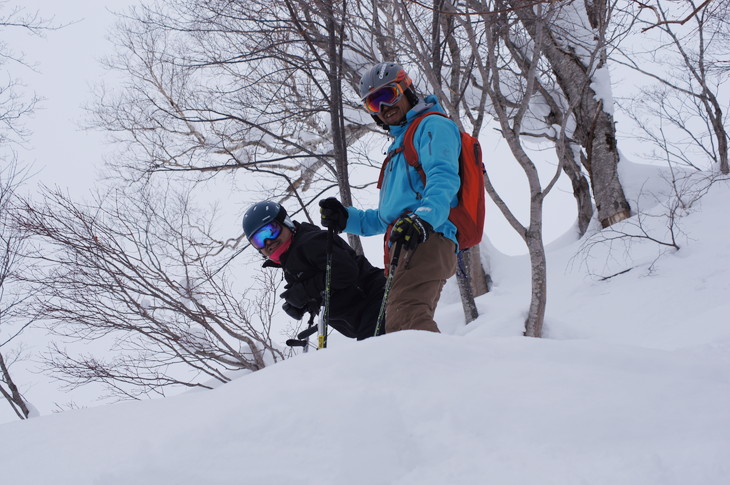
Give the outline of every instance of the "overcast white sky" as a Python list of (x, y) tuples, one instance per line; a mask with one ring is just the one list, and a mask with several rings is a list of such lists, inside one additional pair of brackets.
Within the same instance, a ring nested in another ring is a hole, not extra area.
[[(84, 115), (83, 106), (90, 101), (92, 85), (99, 81), (104, 73), (98, 60), (112, 47), (106, 35), (115, 20), (109, 9), (119, 10), (134, 2), (128, 0), (102, 1), (66, 0), (25, 0), (17, 3), (31, 12), (37, 10), (45, 18), (53, 17), (56, 24), (70, 24), (61, 29), (48, 32), (44, 38), (36, 38), (16, 29), (3, 38), (15, 52), (23, 53), (26, 62), (35, 66), (36, 70), (14, 68), (12, 72), (33, 92), (44, 99), (27, 125), (34, 133), (26, 151), (20, 151), (23, 164), (32, 164), (38, 174), (34, 180), (47, 184), (68, 187), (72, 194), (83, 194), (91, 187), (100, 167), (104, 150), (102, 133), (80, 130)], [(10, 2), (5, 9), (12, 7)]]

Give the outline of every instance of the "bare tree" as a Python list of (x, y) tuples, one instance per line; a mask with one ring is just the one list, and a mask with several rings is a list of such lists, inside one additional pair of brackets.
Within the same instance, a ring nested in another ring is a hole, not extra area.
[[(607, 62), (608, 56), (610, 19), (613, 13), (612, 4), (607, 0), (588, 2), (567, 1), (551, 3), (549, 8), (536, 9), (531, 0), (514, 0), (509, 2), (521, 23), (532, 38), (542, 37), (544, 43), (543, 54), (555, 76), (555, 80), (572, 111), (571, 115), (575, 119), (572, 136), (582, 147), (581, 160), (590, 177), (598, 218), (604, 228), (630, 217), (630, 208), (618, 176), (619, 156), (613, 111)], [(538, 10), (542, 11), (549, 19), (538, 17)], [(545, 30), (538, 32), (538, 27)]]
[[(530, 306), (525, 324), (525, 336), (541, 337), (547, 298), (546, 259), (542, 238), (542, 203), (560, 176), (560, 164), (549, 182), (543, 186), (540, 180), (536, 166), (523, 146), (525, 127), (535, 115), (533, 111), (538, 90), (538, 78), (541, 67), (543, 40), (542, 35), (529, 36), (530, 41), (524, 44), (517, 63), (512, 56), (505, 40), (520, 35), (519, 20), (506, 4), (498, 2), (480, 12), (481, 24), (471, 21), (463, 24), (473, 39), (483, 38), (483, 48), (475, 51), (480, 84), (487, 93), (502, 133), (518, 163), (526, 175), (530, 191), (530, 203), (529, 224), (523, 225), (506, 204), (491, 182), (488, 172), (485, 178), (488, 192), (508, 221), (526, 243), (530, 257), (532, 288)], [(535, 25), (535, 33), (544, 33), (543, 25)], [(543, 17), (539, 15), (537, 22), (544, 22)], [(478, 24), (482, 29), (481, 34), (475, 28)], [(538, 5), (534, 9), (539, 13), (542, 7)], [(522, 32), (522, 38), (527, 39), (526, 34)]]
[[(512, 62), (504, 65), (502, 70), (519, 74), (513, 81), (531, 71), (530, 64), (535, 64), (533, 78), (521, 80), (523, 92), (530, 83), (534, 92), (525, 99), (533, 104), (520, 122), (520, 139), (549, 140), (554, 144), (561, 168), (570, 178), (578, 207), (578, 225), (580, 234), (585, 233), (592, 217), (594, 199), (601, 223), (606, 226), (628, 217), (631, 212), (618, 176), (619, 153), (617, 147), (607, 66), (608, 48), (623, 32), (619, 29), (612, 30), (609, 21), (614, 11), (610, 2), (558, 2), (543, 6), (533, 1), (500, 3), (477, 1), (436, 0), (427, 6), (424, 2), (413, 2), (432, 11), (431, 30), (426, 28), (424, 19), (408, 14), (410, 6), (401, 7), (400, 19), (409, 54), (427, 69), (427, 78), (452, 115), (458, 117), (460, 107), (477, 129), (481, 127), (485, 112), (499, 118), (498, 109), (487, 101), (487, 80), (483, 74), (490, 67), (478, 65), (487, 59), (483, 23), (509, 12), (518, 22), (507, 20), (512, 35), (502, 35), (501, 45), (508, 51)], [(539, 62), (534, 62), (535, 43), (538, 36), (543, 43)], [(590, 178), (590, 185), (581, 167), (581, 164)]]
[(19, 348), (12, 349), (11, 345), (17, 338), (34, 320), (29, 309), (30, 293), (24, 289), (19, 280), (25, 269), (24, 253), (26, 244), (26, 238), (13, 223), (14, 200), (17, 188), (23, 180), (24, 174), (17, 171), (17, 165), (13, 163), (0, 169), (0, 393), (5, 399), (19, 418), (24, 419), (30, 417), (32, 408), (20, 390), (11, 373), (11, 366), (19, 355)]
[[(27, 139), (28, 133), (23, 124), (23, 119), (32, 112), (39, 99), (36, 95), (24, 92), (22, 82), (10, 76), (4, 76), (0, 86), (0, 146), (7, 150), (11, 146)], [(31, 36), (42, 36), (45, 32), (59, 28), (53, 25), (50, 20), (42, 17), (38, 11), (32, 11), (20, 6), (9, 5), (4, 0), (0, 5), (0, 31), (20, 30)], [(16, 47), (0, 42), (0, 66), (8, 64), (16, 64), (32, 70), (32, 67), (23, 56), (15, 51)]]
[[(437, 0), (433, 5), (434, 18), (446, 19), (440, 21), (445, 39), (441, 44), (433, 42), (434, 49), (449, 44), (448, 55), (440, 55), (438, 64), (434, 59), (434, 66), (441, 66), (443, 81), (438, 83), (439, 87), (448, 82), (449, 90), (441, 93), (451, 101), (444, 104), (450, 110), (455, 105), (465, 109), (453, 111), (458, 115), (460, 111), (473, 127), (472, 134), (476, 135), (481, 131), (486, 119), (494, 114), (475, 63), (474, 51), (483, 51), (483, 30), (480, 25), (483, 16), (496, 15), (501, 12), (488, 2), (460, 2)], [(571, 108), (563, 95), (553, 73), (543, 68), (535, 80), (537, 93), (536, 102), (548, 108), (540, 118), (530, 120), (530, 129), (523, 127), (525, 136), (536, 139), (545, 139), (553, 142), (564, 171), (572, 182), (578, 209), (578, 225), (581, 236), (585, 231), (593, 215), (593, 206), (589, 184), (580, 167), (580, 145), (574, 138), (572, 128), (561, 132), (552, 128), (556, 125), (572, 127), (574, 122), (564, 123), (565, 118), (571, 118)], [(506, 37), (503, 41), (515, 63), (528, 64), (520, 44), (525, 41), (519, 36)], [(432, 69), (429, 79), (438, 78)], [(503, 11), (512, 11), (513, 7), (505, 6)]]
[[(11, 344), (33, 322), (33, 318), (28, 316), (27, 305), (29, 298), (17, 278), (23, 271), (25, 263), (24, 252), (26, 241), (25, 235), (13, 224), (12, 218), (17, 187), (23, 182), (26, 172), (18, 168), (17, 157), (14, 150), (17, 145), (27, 140), (28, 133), (23, 124), (24, 118), (32, 112), (39, 99), (36, 95), (24, 92), (22, 84), (11, 76), (5, 76), (0, 86), (0, 370), (0, 392), (19, 418), (26, 419), (32, 415), (32, 407), (26, 399), (11, 374), (11, 367), (20, 354), (17, 348), (11, 348)], [(36, 11), (30, 11), (23, 7), (10, 5), (3, 1), (0, 5), (0, 31), (21, 30), (30, 35), (38, 36), (49, 30), (58, 29)], [(0, 66), (11, 63), (31, 68), (25, 59), (14, 51), (13, 46), (0, 42)]]
[[(343, 85), (348, 77), (354, 83), (352, 72), (354, 66), (347, 66), (345, 59), (345, 42), (347, 27), (346, 1), (335, 2), (330, 0), (308, 2), (288, 0), (287, 5), (291, 19), (298, 28), (306, 43), (310, 55), (325, 74), (329, 87), (325, 90), (321, 90), (320, 94), (326, 97), (329, 110), (329, 122), (331, 129), (334, 163), (334, 171), (341, 201), (346, 206), (352, 205), (352, 197), (349, 174), (347, 150), (348, 142), (345, 115), (345, 104), (343, 92)], [(348, 234), (349, 243), (360, 255), (363, 251), (360, 239), (356, 235)], [(324, 30), (318, 25), (323, 23)], [(362, 128), (358, 132), (365, 133)]]
[[(308, 204), (327, 190), (336, 187), (345, 205), (352, 202), (346, 147), (369, 131), (370, 118), (360, 110), (352, 110), (354, 97), (346, 89), (356, 84), (366, 56), (350, 47), (347, 38), (361, 39), (362, 32), (353, 33), (345, 2), (291, 0), (277, 4), (260, 1), (239, 2), (186, 0), (169, 0), (150, 7), (141, 7), (124, 16), (117, 32), (119, 54), (108, 63), (129, 78), (129, 88), (116, 93), (100, 93), (92, 125), (110, 131), (125, 148), (126, 162), (116, 167), (128, 177), (149, 177), (152, 173), (167, 172), (205, 178), (244, 171), (264, 173), (268, 180), (267, 194), (272, 195), (271, 174), (282, 181), (273, 190), (282, 202), (296, 191), (311, 193), (300, 201)], [(350, 243), (359, 246), (357, 239)]]
[[(543, 54), (544, 61), (537, 78), (535, 102), (547, 108), (541, 115), (537, 109), (525, 131), (524, 136), (549, 140), (553, 143), (565, 173), (571, 180), (577, 205), (579, 233), (585, 232), (592, 217), (594, 199), (603, 226), (626, 217), (631, 213), (618, 177), (617, 166), (619, 160), (612, 112), (613, 106), (607, 67), (608, 51), (625, 33), (624, 16), (617, 15), (612, 3), (554, 2), (540, 10), (544, 17), (540, 23), (546, 32), (539, 33), (547, 44)], [(403, 14), (404, 32), (401, 36), (408, 41), (408, 52), (429, 70), (427, 77), (451, 114), (458, 116), (458, 104), (462, 105), (465, 116), (477, 130), (483, 125), (485, 115), (493, 115), (494, 111), (488, 102), (479, 73), (475, 69), (474, 51), (479, 51), (483, 42), (480, 24), (484, 16), (493, 16), (503, 12), (514, 12), (521, 22), (513, 24), (515, 29), (523, 29), (531, 39), (535, 36), (536, 10), (534, 1), (514, 2), (498, 7), (487, 1), (456, 1), (436, 0), (429, 9), (433, 12), (433, 26), (440, 26), (441, 35), (431, 31), (431, 44), (422, 32), (429, 32), (421, 22), (411, 20), (417, 16)], [(509, 49), (515, 63), (525, 63), (523, 46), (514, 44), (518, 38), (523, 45), (527, 41), (518, 35), (504, 39), (505, 47)], [(424, 8), (428, 8), (424, 2), (413, 2)], [(469, 23), (468, 33), (463, 29)], [(429, 46), (431, 57), (426, 56)], [(561, 132), (556, 127), (566, 127)]]
[(38, 288), (37, 308), (55, 334), (74, 340), (96, 340), (109, 346), (107, 356), (77, 355), (57, 344), (47, 358), (55, 371), (74, 385), (95, 381), (105, 383), (111, 392), (119, 396), (134, 398), (152, 393), (163, 394), (168, 386), (210, 387), (210, 382), (228, 382), (230, 370), (256, 371), (285, 357), (269, 336), (275, 307), (275, 281), (268, 280), (269, 288), (260, 294), (236, 297), (237, 291), (212, 259), (203, 257), (208, 251), (206, 243), (211, 244), (209, 217), (193, 210), (189, 196), (150, 186), (138, 193), (112, 191), (87, 206), (74, 202), (61, 192), (46, 190), (40, 203), (23, 202), (18, 221), (22, 228), (37, 239), (38, 247), (31, 255), (36, 262), (36, 268), (28, 277)]
[[(635, 269), (637, 265), (631, 254), (634, 244), (644, 244), (653, 246), (658, 250), (655, 259), (647, 266), (650, 272), (664, 254), (680, 251), (684, 244), (689, 238), (683, 229), (681, 220), (698, 209), (699, 203), (715, 184), (729, 181), (727, 175), (717, 173), (697, 172), (678, 170), (669, 172), (669, 176), (663, 177), (666, 189), (657, 193), (648, 193), (643, 190), (638, 194), (636, 204), (637, 213), (635, 217), (609, 228), (596, 232), (583, 240), (581, 246), (574, 259), (580, 262), (588, 272), (603, 281)], [(605, 258), (598, 260), (591, 256), (596, 249), (606, 254)]]
[[(655, 50), (644, 49), (642, 53), (626, 52), (620, 62), (647, 76), (656, 84), (642, 90), (642, 95), (630, 101), (626, 108), (644, 134), (640, 137), (660, 150), (655, 157), (670, 164), (688, 166), (700, 171), (714, 165), (722, 174), (730, 173), (728, 162), (730, 136), (727, 129), (727, 115), (723, 110), (723, 96), (729, 70), (727, 58), (728, 24), (725, 16), (728, 12), (728, 2), (720, 2), (715, 5), (700, 4), (692, 0), (680, 5), (659, 0), (652, 9), (655, 15), (640, 23), (646, 28), (655, 27), (650, 33), (660, 32), (667, 41), (660, 40), (662, 47)], [(671, 19), (686, 17), (686, 23), (680, 24)], [(649, 32), (641, 35), (648, 37)]]

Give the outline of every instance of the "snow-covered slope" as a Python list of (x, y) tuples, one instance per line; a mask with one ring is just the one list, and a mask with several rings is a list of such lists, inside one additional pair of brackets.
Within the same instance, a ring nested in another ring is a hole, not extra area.
[[(679, 220), (685, 235), (679, 252), (671, 251), (658, 258), (657, 246), (635, 240), (629, 257), (615, 248), (594, 247), (588, 258), (575, 256), (582, 242), (563, 242), (549, 249), (549, 300), (545, 340), (520, 337), (528, 300), (528, 268), (525, 258), (490, 255), (495, 281), (495, 290), (479, 299), (480, 319), (465, 327), (454, 285), (447, 285), (437, 316), (444, 335), (404, 332), (358, 343), (336, 339), (327, 351), (306, 353), (208, 392), (196, 392), (162, 400), (117, 404), (0, 425), (0, 476), (5, 484), (259, 484), (263, 485), (388, 484), (406, 485), (551, 484), (724, 485), (730, 476), (730, 254), (729, 229), (730, 187), (718, 183), (702, 201), (699, 210)], [(586, 265), (598, 263), (591, 271), (606, 276), (622, 273), (605, 280), (586, 276)], [(647, 223), (659, 232), (662, 221), (658, 217)]]
[(669, 352), (583, 341), (539, 341), (522, 338), (468, 338), (410, 332), (299, 357), (212, 391), (149, 402), (114, 405), (3, 425), (0, 449), (4, 483), (23, 484), (348, 484), (581, 484), (721, 484), (730, 474), (728, 362), (678, 355)]

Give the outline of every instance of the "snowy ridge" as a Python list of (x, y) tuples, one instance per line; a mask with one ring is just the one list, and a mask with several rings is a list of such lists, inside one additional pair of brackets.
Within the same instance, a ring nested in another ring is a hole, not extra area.
[[(325, 351), (304, 354), (236, 380), (213, 391), (191, 393), (163, 400), (123, 403), (0, 425), (0, 463), (4, 484), (249, 484), (276, 485), (383, 484), (406, 485), (549, 484), (724, 485), (730, 475), (730, 299), (729, 186), (718, 182), (698, 206), (679, 222), (686, 237), (679, 252), (665, 252), (658, 258), (655, 246), (642, 241), (632, 244), (630, 258), (595, 247), (590, 261), (605, 261), (629, 271), (605, 280), (588, 276), (581, 264), (571, 264), (581, 243), (564, 241), (549, 250), (549, 298), (545, 340), (520, 337), (528, 297), (525, 257), (490, 256), (496, 282), (494, 291), (478, 300), (481, 317), (464, 327), (457, 293), (448, 284), (436, 317), (445, 334), (404, 332), (358, 343), (338, 339)], [(664, 221), (652, 218), (652, 230), (660, 230)]]

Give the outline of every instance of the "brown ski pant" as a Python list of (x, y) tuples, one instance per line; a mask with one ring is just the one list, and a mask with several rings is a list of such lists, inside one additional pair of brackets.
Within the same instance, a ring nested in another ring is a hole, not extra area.
[(435, 233), (413, 251), (402, 251), (399, 260), (386, 306), (386, 333), (404, 330), (423, 330), (440, 332), (433, 318), (442, 289), (447, 279), (455, 274), (457, 261), (454, 243), (443, 235)]

